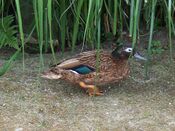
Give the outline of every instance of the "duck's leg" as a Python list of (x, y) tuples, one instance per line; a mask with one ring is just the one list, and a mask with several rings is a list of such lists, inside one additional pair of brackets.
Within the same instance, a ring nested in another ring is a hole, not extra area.
[(79, 82), (80, 87), (86, 89), (87, 89), (89, 96), (97, 95), (98, 96), (103, 95), (102, 91), (99, 90), (98, 87), (97, 87), (94, 85), (88, 85), (83, 82)]

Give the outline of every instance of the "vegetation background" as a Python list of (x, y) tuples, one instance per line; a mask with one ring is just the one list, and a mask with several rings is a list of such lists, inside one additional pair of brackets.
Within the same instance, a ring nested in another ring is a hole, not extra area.
[(175, 34), (175, 29), (174, 25), (175, 19), (175, 0), (101, 0), (24, 0), (1, 0), (0, 3), (1, 6), (0, 11), (1, 16), (0, 23), (0, 48), (13, 48), (16, 50), (9, 60), (0, 69), (0, 75), (3, 75), (9, 68), (12, 63), (22, 51), (23, 61), (23, 70), (25, 67), (24, 58), (25, 60), (25, 52), (36, 52), (40, 53), (40, 70), (42, 70), (44, 63), (43, 53), (51, 52), (53, 57), (53, 62), (56, 63), (57, 61), (54, 53), (58, 51), (64, 52), (68, 48), (75, 52), (77, 45), (81, 45), (83, 51), (85, 45), (90, 47), (90, 48), (99, 50), (101, 48), (101, 44), (107, 40), (117, 42), (121, 37), (123, 32), (129, 32), (133, 48), (138, 48), (138, 40), (140, 35), (149, 34), (149, 41), (147, 47), (147, 55), (148, 61), (146, 65), (146, 71), (152, 54), (158, 52), (162, 52), (160, 47), (161, 43), (157, 42), (152, 42), (153, 32), (161, 28), (165, 28), (168, 30), (169, 46), (169, 54), (170, 60), (172, 60), (173, 48), (172, 38)]

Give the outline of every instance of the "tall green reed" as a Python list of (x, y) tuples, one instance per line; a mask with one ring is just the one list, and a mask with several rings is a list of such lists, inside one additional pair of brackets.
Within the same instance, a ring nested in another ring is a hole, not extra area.
[(92, 14), (93, 8), (93, 0), (89, 0), (89, 5), (87, 17), (86, 22), (84, 33), (83, 40), (83, 45), (81, 50), (83, 51), (84, 47), (84, 44), (85, 42), (88, 29), (91, 18), (93, 18), (93, 12)]
[(38, 39), (39, 43), (40, 55), (40, 64), (41, 70), (44, 66), (43, 51), (43, 40), (44, 34), (43, 29), (44, 21), (43, 23), (44, 19), (43, 17), (44, 11), (44, 5), (43, 0), (33, 0), (34, 7), (35, 23), (37, 31)]
[(52, 28), (52, 19), (53, 21), (52, 16), (52, 7), (53, 1), (52, 0), (48, 0), (47, 7), (48, 12), (47, 15), (48, 13), (47, 19), (48, 17), (49, 32), (49, 37), (50, 45), (53, 57), (54, 63), (56, 63), (56, 59), (54, 50), (53, 41)]
[(66, 29), (67, 22), (67, 18), (66, 20), (67, 16), (67, 12), (65, 12), (66, 8), (66, 3), (67, 5), (66, 1), (67, 2), (66, 0), (62, 0), (58, 2), (60, 2), (60, 11), (59, 9), (60, 13), (60, 17), (59, 20), (60, 24), (60, 28), (61, 42), (61, 48), (63, 53), (65, 49), (66, 35), (67, 27)]
[(151, 48), (153, 35), (154, 26), (155, 14), (155, 9), (157, 1), (158, 0), (152, 0), (152, 5), (151, 3), (152, 7), (151, 13), (152, 11), (151, 18), (150, 32), (149, 41), (147, 53), (147, 58), (148, 60), (145, 65), (145, 75), (147, 79), (148, 77), (148, 65), (150, 61), (151, 52)]
[(77, 36), (79, 28), (80, 21), (79, 23), (80, 19), (80, 16), (83, 5), (84, 0), (81, 0), (77, 1), (78, 3), (76, 7), (74, 8), (76, 8), (75, 12), (74, 21), (73, 29), (72, 40), (72, 51), (76, 50), (75, 49), (76, 42), (77, 40)]
[(169, 37), (169, 46), (170, 50), (169, 48), (170, 52), (170, 59), (172, 62), (173, 58), (173, 53), (172, 40), (172, 23), (171, 25), (172, 17), (172, 0), (168, 0), (168, 6), (167, 10), (168, 16), (168, 23)]
[(24, 53), (25, 53), (24, 48), (24, 38), (23, 25), (21, 13), (20, 4), (19, 0), (15, 0), (16, 4), (18, 19), (18, 24), (19, 28), (20, 36), (22, 47), (23, 61), (23, 71), (25, 67), (25, 65), (24, 58), (25, 60)]

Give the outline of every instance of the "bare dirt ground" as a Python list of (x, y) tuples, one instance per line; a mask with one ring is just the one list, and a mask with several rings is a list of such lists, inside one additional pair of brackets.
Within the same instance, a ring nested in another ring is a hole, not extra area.
[[(130, 60), (131, 72), (130, 77), (119, 83), (112, 85), (107, 85), (101, 88), (101, 89), (105, 91), (105, 95), (98, 97), (89, 97), (83, 90), (78, 87), (73, 86), (63, 81), (47, 80), (41, 79), (38, 77), (39, 63), (39, 55), (26, 55), (25, 62), (26, 65), (24, 73), (22, 69), (22, 63), (20, 59), (15, 62), (12, 69), (0, 78), (0, 131), (66, 131), (70, 130), (75, 131), (105, 131), (107, 130), (122, 131), (175, 131), (175, 63), (170, 64), (168, 61), (168, 53), (164, 52), (161, 56), (154, 59), (150, 66), (149, 80), (144, 80), (144, 64), (134, 60)], [(51, 55), (45, 55), (46, 67), (47, 70), (51, 59)], [(0, 55), (0, 59), (2, 63), (5, 61), (9, 54), (7, 51), (6, 55), (2, 54)], [(64, 56), (69, 57), (71, 53), (67, 52)]]

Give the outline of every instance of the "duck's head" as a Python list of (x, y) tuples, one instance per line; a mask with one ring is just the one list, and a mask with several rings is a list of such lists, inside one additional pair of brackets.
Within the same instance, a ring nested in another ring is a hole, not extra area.
[(135, 51), (135, 49), (133, 49), (131, 45), (123, 46), (124, 45), (120, 45), (116, 47), (112, 52), (112, 56), (117, 59), (127, 59), (132, 56), (134, 56), (136, 59), (141, 60), (145, 60), (143, 61), (147, 60), (145, 57), (141, 56), (139, 52)]

